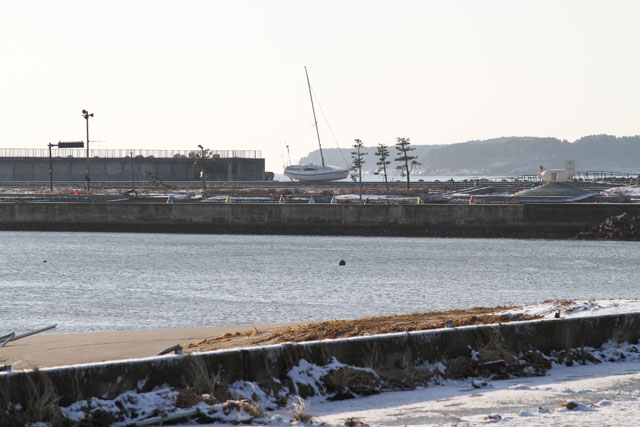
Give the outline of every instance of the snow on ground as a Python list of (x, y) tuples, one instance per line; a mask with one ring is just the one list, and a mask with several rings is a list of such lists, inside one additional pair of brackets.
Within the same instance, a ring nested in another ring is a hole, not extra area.
[[(345, 420), (354, 419), (370, 425), (477, 425), (494, 424), (502, 426), (567, 425), (593, 426), (610, 425), (637, 425), (640, 418), (640, 352), (637, 343), (609, 343), (598, 349), (586, 349), (603, 362), (598, 364), (574, 365), (570, 367), (556, 364), (544, 376), (515, 378), (503, 380), (470, 379), (464, 380), (441, 380), (440, 384), (409, 391), (390, 391), (366, 397), (331, 402), (324, 396), (316, 396), (306, 401), (307, 412), (315, 417), (315, 421), (327, 425), (345, 425)], [(236, 399), (249, 398), (257, 399), (260, 414), (255, 413), (251, 407), (231, 401), (217, 404), (201, 402), (194, 408), (226, 425), (251, 422), (264, 425), (291, 425), (293, 400), (288, 408), (277, 408), (271, 397), (264, 393), (251, 382), (236, 382), (229, 389)], [(135, 405), (134, 418), (121, 419), (115, 424), (124, 425), (144, 419), (143, 414), (151, 414), (161, 408), (166, 415), (184, 413), (189, 410), (175, 408), (177, 393), (164, 387), (149, 393), (126, 393), (111, 401), (96, 399), (76, 403), (63, 410), (69, 418), (80, 421), (88, 408), (92, 411), (127, 405)], [(501, 312), (529, 314), (552, 318), (560, 311), (562, 318), (634, 312), (640, 312), (640, 300), (575, 300), (534, 304)], [(331, 370), (345, 366), (334, 360), (324, 368), (302, 362), (290, 371), (289, 376), (297, 382), (314, 386), (316, 380)]]
[(518, 314), (534, 316), (539, 316), (547, 319), (554, 318), (558, 312), (562, 318), (571, 317), (581, 317), (601, 315), (628, 313), (640, 312), (640, 299), (629, 300), (615, 299), (609, 300), (584, 300), (554, 301), (538, 303), (515, 308), (498, 312), (497, 314), (510, 314), (514, 315)]
[[(332, 425), (343, 425), (347, 418), (356, 418), (370, 425), (418, 425), (422, 424), (445, 425), (481, 425), (489, 423), (506, 426), (515, 425), (635, 425), (640, 417), (640, 360), (630, 361), (568, 367), (556, 366), (544, 377), (517, 378), (490, 382), (483, 388), (477, 389), (472, 386), (472, 380), (447, 382), (442, 385), (418, 389), (414, 391), (389, 392), (348, 401), (332, 402), (316, 402), (311, 399), (310, 412), (322, 422)], [(576, 408), (568, 409), (562, 402), (575, 402)]]
[(618, 187), (610, 188), (601, 192), (602, 195), (611, 197), (624, 196), (630, 197), (632, 199), (640, 199), (640, 186), (630, 186), (628, 187)]

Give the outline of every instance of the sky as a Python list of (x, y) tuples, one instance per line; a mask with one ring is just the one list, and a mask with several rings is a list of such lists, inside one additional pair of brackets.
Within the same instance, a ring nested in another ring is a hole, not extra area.
[(413, 144), (445, 144), (505, 136), (548, 136), (571, 140), (593, 134), (636, 135), (640, 133), (640, 57), (638, 53), (640, 1), (543, 0), (383, 0), (224, 0), (80, 0), (0, 0), (0, 148), (46, 148), (48, 142), (85, 140), (85, 121), (81, 113), (84, 108), (95, 115), (89, 122), (91, 148), (191, 150), (200, 145), (213, 150), (261, 150), (267, 169), (279, 173), (288, 161), (287, 146), (293, 163), (318, 147), (304, 69), (306, 65), (315, 97), (323, 148), (350, 148), (357, 137), (367, 146), (395, 143), (396, 137), (409, 137)]

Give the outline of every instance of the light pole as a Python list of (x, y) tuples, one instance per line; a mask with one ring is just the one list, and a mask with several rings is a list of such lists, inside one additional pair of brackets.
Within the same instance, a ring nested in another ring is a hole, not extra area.
[(132, 151), (130, 152), (131, 160), (131, 171), (132, 185), (132, 189), (135, 193), (135, 185), (134, 166), (134, 152)]
[(93, 113), (89, 113), (87, 110), (83, 109), (82, 112), (83, 116), (86, 121), (86, 159), (87, 159), (85, 179), (86, 179), (86, 187), (88, 191), (90, 188), (90, 179), (89, 158), (90, 160), (89, 153), (89, 117), (93, 117), (94, 115)]
[(198, 145), (201, 151), (200, 165), (201, 169), (202, 189), (204, 190), (206, 189), (205, 174), (205, 150), (203, 146), (202, 145)]

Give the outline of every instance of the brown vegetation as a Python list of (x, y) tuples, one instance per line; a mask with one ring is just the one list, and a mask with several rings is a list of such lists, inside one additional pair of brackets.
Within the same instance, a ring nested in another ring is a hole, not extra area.
[(452, 310), (439, 312), (419, 313), (364, 318), (351, 320), (339, 320), (309, 323), (293, 327), (287, 327), (269, 331), (259, 331), (255, 329), (249, 332), (229, 334), (229, 333), (185, 345), (186, 351), (205, 351), (243, 346), (274, 344), (288, 342), (299, 342), (389, 333), (428, 330), (437, 328), (484, 324), (504, 323), (512, 321), (534, 319), (530, 316), (522, 316), (498, 315), (492, 314), (509, 307), (495, 307), (491, 308), (477, 307), (476, 308)]

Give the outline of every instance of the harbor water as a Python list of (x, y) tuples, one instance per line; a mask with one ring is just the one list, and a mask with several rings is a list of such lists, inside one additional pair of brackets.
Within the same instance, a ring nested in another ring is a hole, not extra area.
[(599, 242), (543, 240), (344, 237), (42, 232), (0, 232), (0, 335), (14, 331), (18, 333), (54, 324), (58, 333), (186, 327), (307, 320), (326, 320), (482, 306), (515, 305), (552, 299), (635, 298), (640, 295), (637, 285), (640, 274), (640, 245), (632, 242)]

